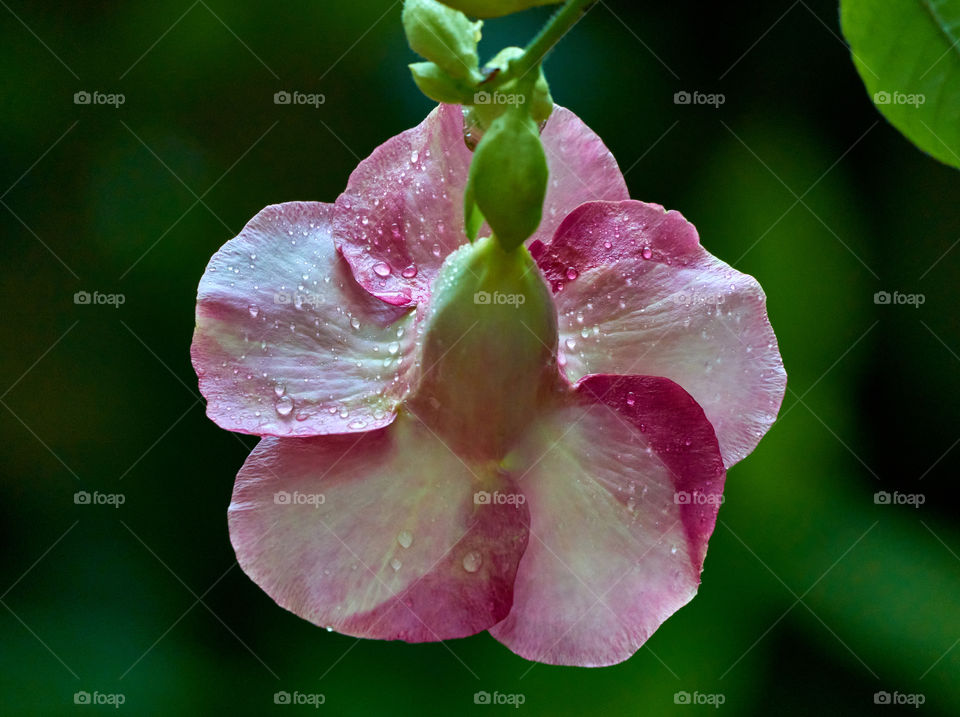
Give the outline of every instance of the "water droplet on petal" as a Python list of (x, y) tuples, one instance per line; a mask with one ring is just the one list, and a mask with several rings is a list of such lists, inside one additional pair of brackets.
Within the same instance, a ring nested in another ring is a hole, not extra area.
[(293, 410), (294, 404), (293, 400), (288, 396), (283, 396), (277, 400), (275, 406), (277, 414), (283, 417), (289, 416)]
[(569, 338), (565, 340), (565, 345), (568, 350), (574, 350), (576, 346), (576, 343), (574, 339), (570, 338)]
[(249, 305), (248, 310), (251, 318), (257, 318), (259, 314), (260, 310), (258, 306), (254, 305)]
[(391, 342), (387, 348), (388, 352), (392, 355), (396, 355), (400, 348), (399, 342)]
[(402, 565), (402, 563), (399, 559), (395, 558), (391, 560), (390, 564), (394, 571), (398, 571)]
[(462, 558), (462, 563), (464, 570), (470, 573), (474, 573), (478, 571), (482, 563), (482, 555), (477, 551), (470, 551)]
[(374, 265), (373, 270), (375, 274), (381, 277), (388, 277), (391, 273), (391, 267), (387, 264), (383, 262), (380, 262)]
[(652, 251), (650, 247), (644, 247), (641, 253), (642, 257), (647, 260), (651, 259), (652, 255)]
[(629, 406), (634, 406), (636, 401), (632, 392), (631, 392), (627, 394), (626, 404)]
[(567, 269), (566, 274), (567, 279), (570, 281), (577, 279), (579, 275), (577, 269), (571, 266)]
[(436, 257), (440, 257), (441, 255), (441, 248), (439, 244), (435, 243), (432, 248), (432, 254)]
[(402, 530), (397, 537), (397, 542), (405, 549), (410, 547), (413, 541), (413, 537), (412, 533), (406, 530)]
[(417, 151), (413, 151), (410, 156), (410, 162), (411, 164), (415, 164), (419, 161), (419, 156)]
[(283, 396), (286, 392), (286, 387), (283, 382), (279, 382), (275, 385), (274, 390), (275, 394), (278, 398)]
[(351, 317), (350, 324), (353, 329), (357, 330), (360, 328), (360, 324), (359, 320), (355, 317)]
[(402, 270), (402, 277), (409, 279), (416, 277), (418, 270), (416, 266), (411, 264), (411, 265)]

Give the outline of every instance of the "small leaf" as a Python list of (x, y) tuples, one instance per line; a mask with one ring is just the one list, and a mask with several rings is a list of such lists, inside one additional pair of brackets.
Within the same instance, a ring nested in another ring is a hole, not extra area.
[(875, 0), (841, 0), (841, 20), (843, 32), (850, 45), (854, 63), (875, 105), (894, 126), (918, 147), (944, 163), (960, 168), (960, 0), (902, 0), (882, 2)]
[(482, 22), (472, 22), (461, 12), (434, 0), (406, 0), (402, 15), (402, 21), (409, 45), (417, 53), (436, 64), (449, 76), (474, 82), (482, 79), (478, 71), (477, 45), (479, 41)]

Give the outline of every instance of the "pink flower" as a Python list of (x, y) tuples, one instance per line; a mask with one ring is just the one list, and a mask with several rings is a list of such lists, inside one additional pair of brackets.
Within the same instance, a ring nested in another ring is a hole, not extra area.
[[(238, 474), (229, 513), (230, 537), (243, 570), (279, 604), (314, 623), (351, 635), (416, 642), (462, 637), (486, 630), (524, 658), (557, 664), (608, 665), (624, 660), (695, 593), (722, 495), (726, 468), (749, 454), (775, 419), (787, 381), (759, 284), (707, 253), (693, 228), (679, 213), (629, 199), (623, 177), (605, 146), (574, 114), (558, 106), (542, 132), (551, 178), (541, 226), (526, 250), (504, 255), (493, 242), (463, 245), (462, 198), (470, 161), (459, 108), (441, 105), (419, 126), (389, 140), (358, 166), (337, 203), (295, 202), (267, 207), (213, 257), (200, 283), (192, 357), (211, 418), (225, 429), (264, 436)], [(513, 256), (528, 264), (522, 278), (504, 269)]]

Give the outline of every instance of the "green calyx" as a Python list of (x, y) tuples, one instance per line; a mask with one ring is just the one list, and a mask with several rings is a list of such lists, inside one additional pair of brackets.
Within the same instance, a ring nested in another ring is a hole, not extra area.
[(447, 258), (434, 283), (430, 314), (424, 328), (422, 366), (427, 367), (417, 394), (410, 402), (412, 410), (445, 440), (464, 454), (499, 460), (536, 414), (556, 375), (557, 321), (552, 296), (527, 249), (505, 252), (491, 236), (459, 249)]

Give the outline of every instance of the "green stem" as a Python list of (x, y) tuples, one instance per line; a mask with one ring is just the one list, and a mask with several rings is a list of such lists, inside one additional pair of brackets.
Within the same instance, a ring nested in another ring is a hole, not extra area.
[(490, 78), (489, 82), (481, 84), (491, 89), (501, 86), (536, 69), (548, 53), (579, 20), (596, 0), (569, 0), (551, 19), (525, 49), (523, 55), (512, 60), (507, 69)]

